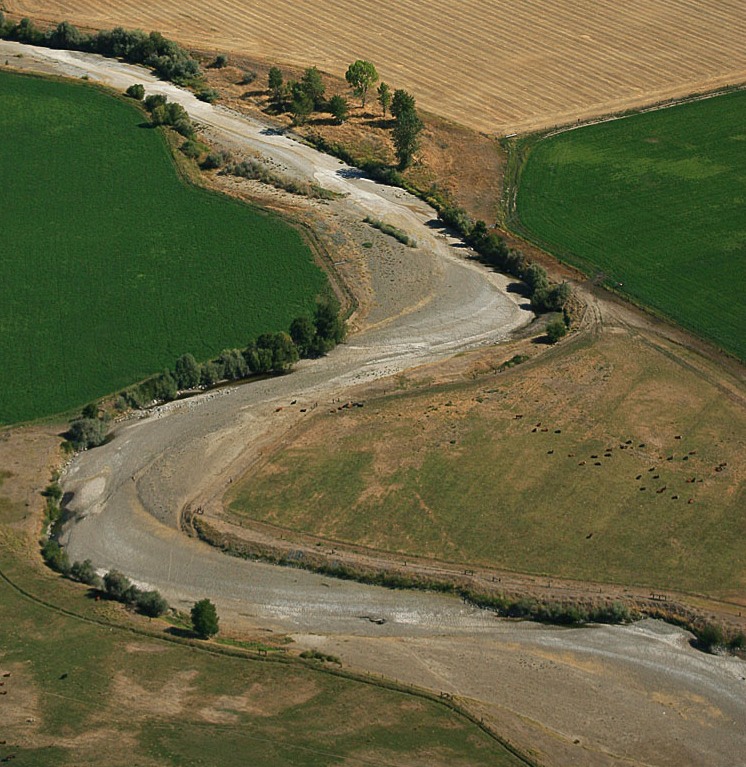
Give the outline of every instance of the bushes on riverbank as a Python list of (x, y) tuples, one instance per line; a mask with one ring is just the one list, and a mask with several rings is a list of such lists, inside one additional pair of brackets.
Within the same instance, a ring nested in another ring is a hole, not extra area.
[(327, 298), (317, 304), (313, 318), (305, 316), (296, 318), (291, 324), (289, 333), (284, 331), (262, 334), (243, 349), (226, 349), (217, 357), (201, 364), (190, 354), (182, 355), (176, 362), (173, 370), (168, 370), (125, 390), (117, 398), (116, 405), (120, 410), (127, 407), (142, 408), (156, 402), (166, 402), (175, 399), (180, 391), (198, 388), (208, 388), (221, 382), (238, 381), (254, 375), (274, 375), (287, 373), (300, 358), (317, 358), (325, 355), (345, 338), (346, 329), (337, 302)]
[(65, 20), (54, 27), (43, 30), (38, 27), (28, 18), (21, 19), (18, 23), (6, 22), (0, 12), (0, 37), (28, 44), (53, 48), (97, 53), (107, 57), (119, 58), (129, 63), (149, 66), (163, 79), (182, 85), (195, 85), (200, 82), (201, 72), (198, 62), (184, 49), (175, 42), (154, 31), (148, 34), (140, 30), (126, 30), (120, 27), (91, 34), (84, 33)]

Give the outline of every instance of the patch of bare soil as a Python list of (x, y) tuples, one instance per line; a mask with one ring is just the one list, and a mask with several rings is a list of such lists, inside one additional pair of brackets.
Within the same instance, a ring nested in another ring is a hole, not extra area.
[(130, 717), (134, 719), (140, 719), (152, 717), (177, 717), (184, 711), (191, 693), (195, 688), (191, 683), (199, 673), (194, 670), (186, 670), (177, 674), (159, 689), (155, 690), (150, 690), (138, 684), (132, 679), (128, 678), (124, 672), (117, 672), (114, 676), (111, 689), (111, 698), (117, 701), (117, 705), (128, 710)]
[(222, 695), (210, 700), (208, 705), (200, 709), (199, 716), (210, 723), (231, 723), (237, 721), (239, 713), (247, 713), (253, 716), (268, 717), (276, 716), (291, 708), (306, 703), (318, 694), (319, 689), (312, 679), (305, 677), (287, 677), (282, 695), (277, 695), (271, 690), (259, 683), (254, 683), (241, 695)]

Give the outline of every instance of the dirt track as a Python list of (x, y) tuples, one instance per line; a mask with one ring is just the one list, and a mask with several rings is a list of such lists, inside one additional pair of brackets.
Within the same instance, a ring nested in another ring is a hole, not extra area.
[[(367, 263), (373, 286), (389, 285), (386, 300), (369, 317), (369, 326), (324, 360), (303, 363), (291, 376), (230, 389), (166, 406), (147, 418), (123, 423), (111, 444), (77, 457), (65, 472), (64, 485), (80, 518), (66, 533), (72, 559), (90, 558), (101, 568), (118, 567), (139, 582), (159, 589), (180, 607), (208, 594), (217, 602), (226, 623), (293, 633), (302, 645), (329, 647), (351, 665), (460, 695), (514, 741), (535, 748), (547, 764), (735, 764), (746, 751), (746, 673), (740, 661), (701, 655), (688, 646), (685, 633), (653, 623), (629, 627), (571, 630), (505, 622), (446, 597), (414, 592), (398, 592), (329, 579), (305, 572), (231, 559), (178, 532), (178, 513), (185, 503), (210, 504), (266, 447), (284, 436), (303, 415), (299, 408), (329, 407), (347, 388), (485, 342), (495, 342), (530, 318), (503, 289), (505, 282), (468, 262), (429, 225), (433, 211), (400, 191), (378, 187), (333, 160), (224, 111), (215, 110), (170, 86), (115, 62), (68, 53), (40, 51), (62, 61), (62, 72), (106, 79), (121, 88), (136, 80), (183, 103), (196, 119), (209, 124), (217, 140), (223, 131), (235, 142), (270, 155), (287, 170), (348, 195), (329, 209), (354, 221), (369, 212), (407, 230), (422, 245), (416, 250), (391, 248), (384, 280), (373, 249)], [(406, 279), (415, 268), (423, 275), (415, 284)], [(396, 299), (399, 283), (409, 287)], [(369, 619), (385, 618), (381, 626)]]

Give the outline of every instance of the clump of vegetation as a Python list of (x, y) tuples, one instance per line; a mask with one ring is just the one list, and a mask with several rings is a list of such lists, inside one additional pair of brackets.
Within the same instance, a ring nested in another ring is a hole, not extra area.
[(510, 359), (504, 362), (499, 366), (498, 370), (503, 371), (511, 368), (517, 365), (521, 364), (530, 358), (526, 355), (519, 355), (514, 356)]
[(225, 54), (218, 54), (215, 59), (212, 65), (215, 68), (220, 69), (224, 68), (228, 66), (229, 62), (228, 56)]
[(41, 554), (44, 561), (51, 569), (66, 576), (70, 571), (71, 565), (67, 554), (57, 541), (51, 539), (47, 539), (42, 542)]
[(299, 657), (303, 659), (315, 660), (325, 662), (333, 663), (342, 666), (341, 661), (337, 656), (326, 654), (316, 650), (308, 650), (301, 652)]
[(77, 561), (71, 565), (67, 576), (72, 580), (88, 585), (100, 590), (103, 586), (103, 581), (96, 571), (90, 559), (83, 560), (83, 562)]
[(253, 159), (248, 159), (233, 163), (229, 162), (223, 164), (225, 174), (257, 181), (291, 193), (315, 199), (331, 200), (340, 196), (316, 184), (287, 177), (272, 171), (261, 161)]
[(91, 34), (82, 33), (66, 20), (47, 30), (41, 30), (29, 18), (23, 18), (16, 24), (0, 24), (0, 36), (25, 43), (63, 49), (94, 52), (108, 57), (120, 58), (129, 63), (140, 64), (150, 67), (163, 79), (170, 80), (181, 85), (192, 85), (200, 81), (201, 72), (197, 61), (179, 45), (158, 32), (146, 33), (140, 30), (126, 30), (120, 27)]
[(547, 325), (546, 334), (548, 340), (550, 344), (554, 344), (567, 334), (568, 330), (564, 320), (560, 317), (553, 320)]
[(394, 238), (401, 243), (409, 247), (415, 248), (417, 245), (416, 241), (408, 235), (402, 230), (394, 226), (377, 219), (370, 217), (365, 217), (364, 222), (377, 229), (383, 233)]
[(133, 84), (126, 89), (125, 94), (130, 97), (140, 101), (144, 100), (145, 94), (145, 90), (143, 84)]
[(144, 99), (145, 108), (151, 113), (151, 126), (158, 126), (163, 125), (171, 127), (187, 139), (192, 139), (195, 133), (194, 127), (186, 111), (180, 104), (173, 102), (168, 102), (166, 97), (160, 94), (151, 94)]
[(203, 86), (195, 92), (196, 97), (200, 100), (211, 104), (218, 100), (220, 93), (214, 88), (207, 86)]

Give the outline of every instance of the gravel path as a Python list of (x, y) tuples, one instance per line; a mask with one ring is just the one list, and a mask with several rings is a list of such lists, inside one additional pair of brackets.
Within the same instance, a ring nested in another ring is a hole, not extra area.
[[(144, 419), (122, 422), (110, 444), (75, 458), (64, 473), (63, 484), (78, 518), (66, 529), (65, 541), (72, 559), (91, 558), (98, 568), (119, 568), (142, 585), (157, 588), (181, 608), (206, 595), (215, 600), (226, 623), (293, 633), (300, 645), (327, 647), (350, 665), (460, 695), (517, 742), (534, 747), (546, 764), (667, 764), (743, 765), (746, 752), (746, 665), (739, 661), (702, 655), (689, 647), (686, 633), (651, 621), (638, 626), (572, 630), (503, 621), (446, 596), (368, 587), (301, 571), (232, 559), (178, 532), (178, 513), (186, 503), (214, 503), (231, 481), (316, 407), (327, 407), (351, 386), (484, 343), (494, 343), (532, 318), (505, 290), (508, 281), (464, 260), (460, 246), (433, 228), (434, 211), (400, 190), (374, 184), (343, 164), (227, 110), (205, 104), (172, 85), (155, 80), (147, 71), (99, 57), (0, 42), (0, 56), (24, 55), (24, 66), (99, 80), (122, 90), (135, 81), (184, 105), (194, 119), (208, 126), (215, 140), (270, 156), (282, 170), (347, 195), (338, 203), (350, 217), (374, 215), (405, 230), (419, 242), (417, 257), (407, 260), (406, 248), (386, 263), (389, 312), (323, 360), (301, 363), (292, 375), (214, 392), (162, 407)], [(410, 277), (414, 259), (416, 270), (426, 270), (419, 293), (409, 286), (396, 301), (397, 276)], [(373, 251), (368, 264), (374, 275), (377, 267)]]

